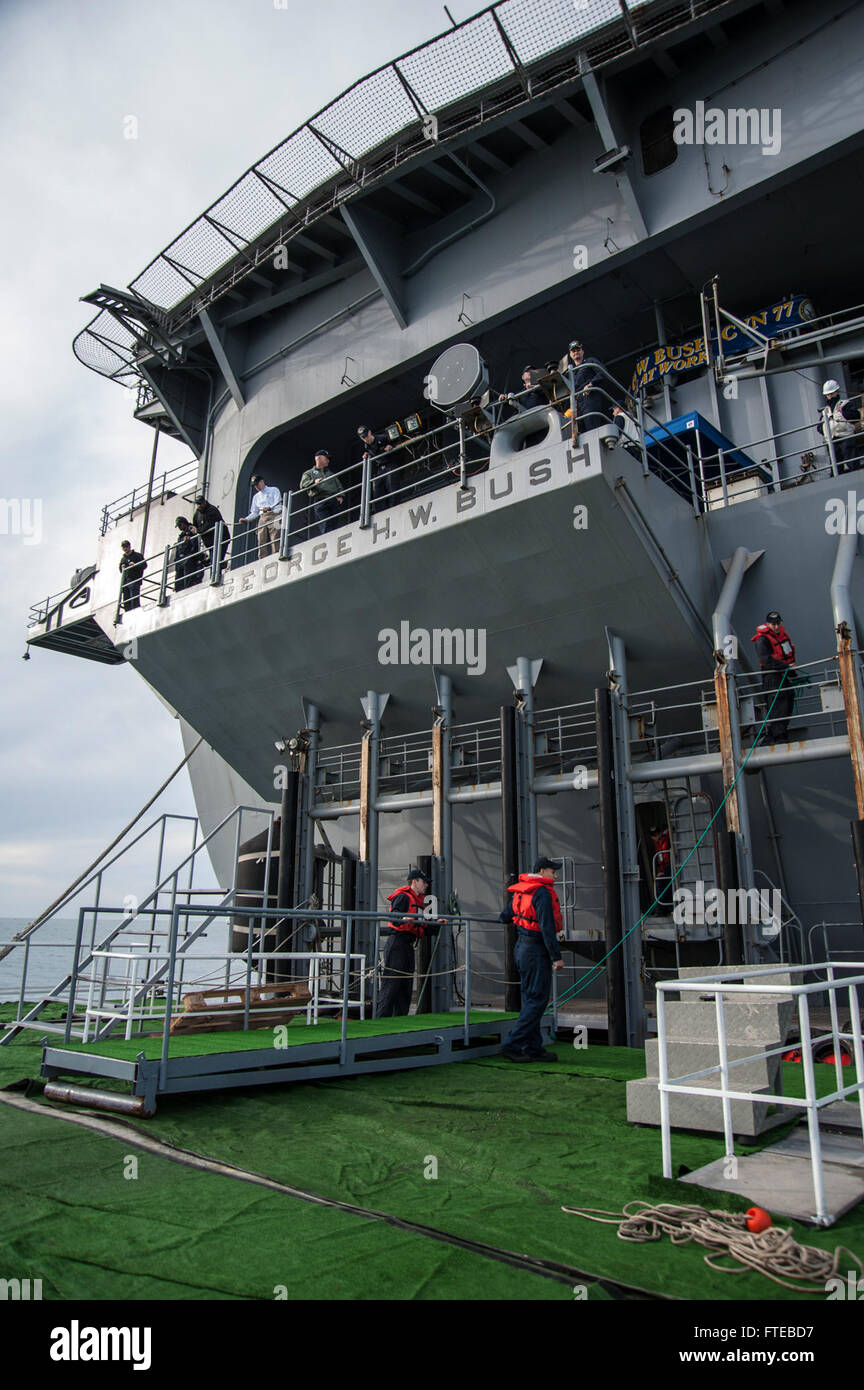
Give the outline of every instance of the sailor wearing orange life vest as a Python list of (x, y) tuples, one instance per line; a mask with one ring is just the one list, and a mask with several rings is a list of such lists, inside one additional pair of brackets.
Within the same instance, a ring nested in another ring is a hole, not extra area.
[(388, 901), (392, 904), (393, 918), (382, 931), (389, 933), (384, 949), (384, 966), (376, 1013), (377, 1018), (403, 1016), (409, 1014), (415, 966), (414, 946), (423, 936), (428, 925), (422, 917), (428, 883), (426, 876), (417, 868), (409, 870), (407, 884), (388, 895)]
[(763, 675), (764, 709), (769, 708), (779, 687), (779, 693), (774, 704), (769, 725), (771, 731), (768, 736), (772, 742), (789, 741), (788, 725), (794, 706), (794, 688), (790, 680), (794, 672), (795, 648), (783, 624), (780, 613), (773, 610), (767, 614), (765, 622), (759, 625), (751, 640), (756, 646), (756, 652)]
[(556, 1055), (545, 1048), (541, 1034), (540, 1023), (549, 1001), (553, 970), (560, 970), (563, 964), (558, 938), (563, 932), (563, 919), (554, 884), (561, 862), (542, 857), (535, 862), (533, 874), (522, 874), (508, 890), (512, 901), (501, 915), (503, 920), (514, 920), (517, 937), (514, 954), (521, 984), (521, 1012), (500, 1053), (510, 1061), (557, 1060)]

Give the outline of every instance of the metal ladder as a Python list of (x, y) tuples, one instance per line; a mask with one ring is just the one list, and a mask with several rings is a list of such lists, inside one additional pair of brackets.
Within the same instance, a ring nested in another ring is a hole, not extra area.
[(675, 888), (686, 888), (695, 894), (696, 883), (702, 882), (706, 889), (717, 886), (717, 864), (715, 839), (711, 831), (702, 839), (695, 853), (691, 853), (711, 821), (715, 809), (707, 793), (690, 789), (689, 782), (686, 789), (672, 788), (667, 791), (667, 813), (670, 832), (672, 873), (682, 870), (675, 880)]

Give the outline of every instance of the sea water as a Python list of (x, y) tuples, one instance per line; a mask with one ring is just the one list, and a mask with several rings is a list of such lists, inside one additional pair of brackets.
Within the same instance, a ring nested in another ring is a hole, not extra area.
[[(32, 1001), (49, 993), (70, 971), (77, 926), (76, 920), (57, 918), (47, 923), (31, 936), (28, 956), (25, 999)], [(214, 933), (211, 939), (194, 942), (188, 949), (188, 957), (198, 957), (200, 964), (198, 969), (184, 968), (184, 979), (191, 984), (191, 976), (202, 981), (202, 987), (218, 987), (224, 974), (224, 962), (200, 960), (210, 952), (224, 950), (224, 929)], [(18, 1001), (20, 994), (25, 948), (21, 943), (0, 962), (0, 1002)], [(28, 925), (27, 918), (0, 918), (0, 944), (5, 944)], [(125, 963), (116, 962), (110, 972), (115, 975), (123, 973)], [(147, 941), (146, 927), (142, 927), (140, 935), (130, 939)], [(103, 925), (99, 935), (104, 939), (111, 929)], [(158, 950), (164, 945), (164, 938), (158, 938), (154, 944)], [(90, 922), (88, 920), (85, 944), (89, 945)], [(143, 968), (138, 967), (138, 980), (143, 977)]]

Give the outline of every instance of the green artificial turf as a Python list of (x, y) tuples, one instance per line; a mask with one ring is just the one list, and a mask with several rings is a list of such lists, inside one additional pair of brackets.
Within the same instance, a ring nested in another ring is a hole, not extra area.
[[(517, 1066), (493, 1057), (424, 1069), (162, 1099), (154, 1119), (132, 1123), (142, 1133), (279, 1179), (297, 1187), (586, 1271), (590, 1299), (603, 1294), (594, 1281), (601, 1278), (675, 1298), (705, 1301), (825, 1298), (791, 1292), (750, 1271), (732, 1276), (708, 1268), (698, 1245), (636, 1244), (619, 1241), (615, 1228), (563, 1213), (562, 1205), (620, 1210), (631, 1199), (701, 1204), (713, 1209), (743, 1211), (748, 1201), (662, 1179), (659, 1130), (627, 1125), (625, 1079), (644, 1074), (643, 1054), (627, 1049), (557, 1045), (560, 1061)], [(0, 1155), (7, 1184), (0, 1219), (0, 1259), (6, 1277), (43, 1277), (59, 1298), (270, 1298), (275, 1285), (286, 1285), (292, 1298), (483, 1299), (573, 1299), (564, 1285), (352, 1215), (259, 1190), (237, 1180), (190, 1172), (165, 1159), (138, 1153), (138, 1180), (123, 1180), (122, 1159), (136, 1150), (44, 1117), (34, 1117), (1, 1107)], [(864, 1207), (858, 1207), (826, 1231), (783, 1220), (797, 1240), (828, 1250), (843, 1244), (864, 1258)], [(675, 1171), (691, 1170), (723, 1155), (722, 1137), (674, 1132)], [(30, 1034), (0, 1052), (0, 1083), (39, 1072), (38, 1035)], [(787, 1063), (783, 1080), (790, 1095), (800, 1089), (802, 1067)], [(833, 1067), (816, 1067), (822, 1094), (834, 1085)]]
[(0, 1263), (5, 1279), (41, 1279), (44, 1300), (270, 1300), (275, 1298), (331, 1300), (573, 1300), (569, 1286), (423, 1237), (337, 1211), (282, 1197), (231, 1179), (203, 1174), (54, 1120), (2, 1108), (0, 1159), (5, 1175), (0, 1197)]
[[(274, 1027), (241, 1031), (228, 1030), (216, 1033), (176, 1034), (170, 1038), (170, 1056), (197, 1056), (274, 1048)], [(463, 1013), (443, 1013), (368, 1020), (348, 1020), (347, 1037), (383, 1036), (427, 1030), (458, 1027), (465, 1021)], [(120, 1059), (134, 1060), (142, 1053), (149, 1059), (162, 1057), (162, 1034), (154, 1037), (139, 1037), (128, 1040), (118, 1037), (87, 1043), (73, 1042), (56, 1044), (69, 1050)], [(295, 1020), (284, 1030), (284, 1046), (338, 1042), (341, 1037), (341, 1022), (328, 1019), (307, 1027), (305, 1023)], [(517, 1016), (503, 1012), (471, 1011), (470, 1023), (490, 1022)]]

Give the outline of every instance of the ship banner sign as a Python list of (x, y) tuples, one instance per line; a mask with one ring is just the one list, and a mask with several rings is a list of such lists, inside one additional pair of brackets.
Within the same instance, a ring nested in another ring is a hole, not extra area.
[[(672, 372), (678, 373), (695, 369), (707, 365), (704, 337), (700, 336), (677, 344), (662, 345), (637, 362), (629, 392), (633, 397), (646, 386)], [(742, 321), (764, 336), (771, 337), (782, 331), (804, 326), (816, 316), (810, 299), (804, 296), (793, 296), (756, 313), (744, 316)], [(726, 324), (721, 331), (723, 355), (743, 352), (757, 345), (757, 340), (732, 324)], [(711, 334), (712, 346), (716, 352), (716, 335)]]

